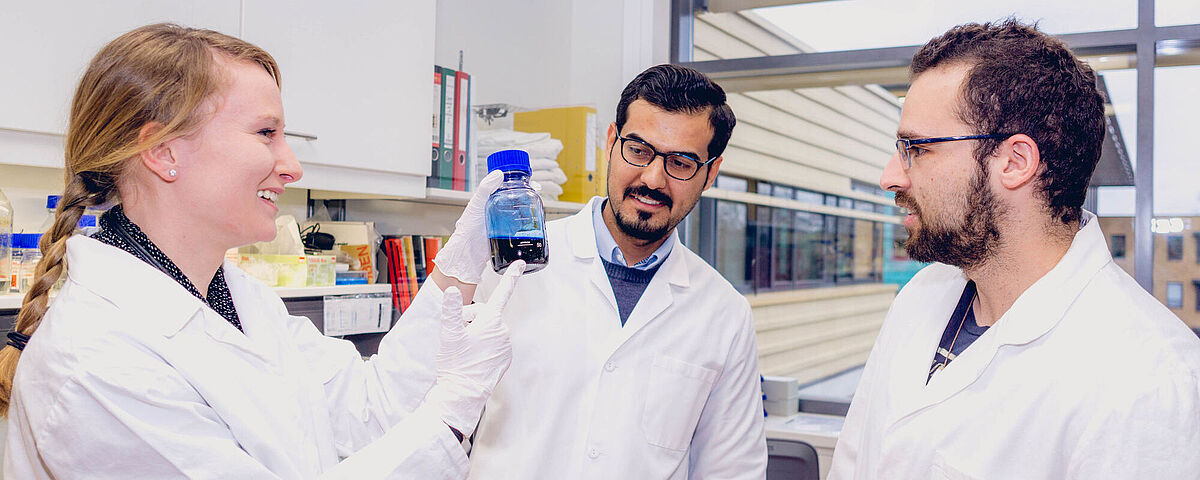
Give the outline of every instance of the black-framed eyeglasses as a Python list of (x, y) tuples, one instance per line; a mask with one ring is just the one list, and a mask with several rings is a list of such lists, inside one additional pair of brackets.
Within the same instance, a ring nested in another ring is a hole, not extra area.
[(1013, 136), (1010, 134), (983, 134), (979, 135), (953, 136), (912, 139), (898, 138), (895, 144), (905, 170), (911, 169), (912, 157), (911, 151), (914, 146), (938, 143), (967, 140), (992, 139), (1004, 139)]
[(621, 155), (624, 160), (631, 165), (642, 167), (649, 166), (658, 155), (663, 157), (664, 171), (671, 177), (684, 182), (693, 178), (700, 169), (714, 161), (716, 157), (703, 161), (684, 153), (660, 153), (651, 145), (638, 139), (617, 136), (620, 141)]

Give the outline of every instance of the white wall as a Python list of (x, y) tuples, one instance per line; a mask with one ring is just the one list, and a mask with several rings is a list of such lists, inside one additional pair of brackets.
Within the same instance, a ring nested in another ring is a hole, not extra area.
[(669, 0), (642, 1), (540, 0), (493, 2), (474, 0), (437, 0), (435, 63), (457, 69), (459, 50), (464, 52), (463, 69), (473, 75), (474, 104), (507, 103), (529, 108), (585, 104), (597, 107), (600, 128), (614, 120), (616, 104), (626, 83), (647, 67), (667, 61)]
[(16, 166), (0, 164), (0, 189), (14, 207), (13, 232), (35, 232), (41, 225), (47, 216), (45, 205), (47, 195), (61, 193), (64, 186), (61, 170), (52, 168)]

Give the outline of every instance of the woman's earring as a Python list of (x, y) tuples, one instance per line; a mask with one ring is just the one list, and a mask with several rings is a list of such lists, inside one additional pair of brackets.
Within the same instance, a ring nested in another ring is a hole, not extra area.
[(170, 169), (169, 172), (168, 171), (170, 177), (176, 177), (177, 173), (178, 172), (174, 169)]

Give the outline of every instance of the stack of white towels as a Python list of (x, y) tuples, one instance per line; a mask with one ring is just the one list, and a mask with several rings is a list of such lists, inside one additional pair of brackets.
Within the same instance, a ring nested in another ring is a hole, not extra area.
[(526, 151), (530, 157), (532, 179), (541, 185), (540, 196), (546, 200), (556, 200), (563, 192), (562, 185), (568, 179), (556, 160), (563, 147), (562, 141), (552, 138), (549, 133), (529, 133), (503, 129), (479, 130), (478, 135), (478, 154), (476, 163), (481, 169), (474, 178), (481, 178), (487, 173), (486, 160), (489, 155), (500, 150), (515, 149)]

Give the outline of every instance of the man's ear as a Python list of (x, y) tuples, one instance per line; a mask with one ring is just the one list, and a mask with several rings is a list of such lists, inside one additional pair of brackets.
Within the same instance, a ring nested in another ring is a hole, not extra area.
[[(159, 143), (149, 147), (138, 154), (140, 160), (145, 167), (165, 182), (174, 182), (178, 177), (178, 166), (170, 147), (165, 143)], [(149, 122), (142, 127), (139, 132), (138, 141), (143, 142), (156, 135), (164, 126), (158, 122)]]
[(719, 156), (709, 164), (708, 169), (706, 183), (704, 190), (707, 190), (713, 186), (718, 175), (720, 167), (723, 161), (723, 156)]
[(1041, 165), (1040, 152), (1036, 143), (1032, 138), (1024, 134), (1017, 134), (1007, 139), (998, 147), (997, 154), (1001, 163), (998, 178), (1001, 183), (1006, 189), (1015, 190), (1028, 184), (1035, 179)]
[(611, 125), (607, 128), (606, 141), (606, 147), (605, 152), (611, 153), (616, 142), (619, 132), (615, 122), (609, 124)]

